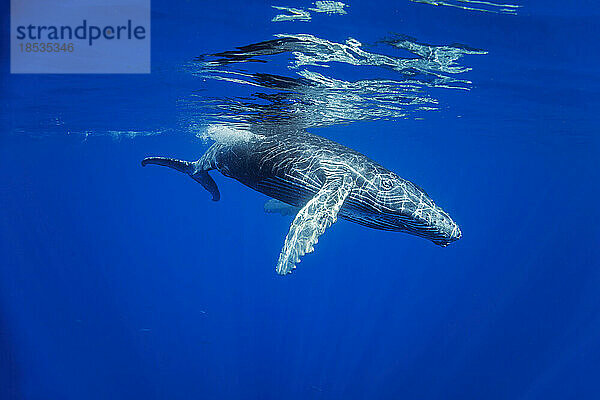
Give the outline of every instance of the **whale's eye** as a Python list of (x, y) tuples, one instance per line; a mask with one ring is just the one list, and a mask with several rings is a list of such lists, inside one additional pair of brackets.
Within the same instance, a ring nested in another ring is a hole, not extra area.
[(381, 186), (384, 190), (388, 190), (392, 188), (393, 186), (393, 182), (391, 179), (382, 177), (381, 180)]

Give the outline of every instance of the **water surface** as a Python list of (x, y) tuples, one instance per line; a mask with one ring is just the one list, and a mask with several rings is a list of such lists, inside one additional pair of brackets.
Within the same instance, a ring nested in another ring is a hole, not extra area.
[[(593, 2), (520, 2), (510, 5), (470, 1), (384, 1), (352, 3), (172, 2), (152, 1), (152, 73), (148, 75), (9, 75), (7, 53), (3, 51), (0, 106), (0, 349), (0, 397), (12, 399), (192, 399), (400, 399), (597, 399), (598, 395), (600, 312), (598, 253), (598, 109), (600, 98), (598, 43), (600, 8)], [(290, 276), (278, 277), (273, 269), (292, 218), (263, 213), (266, 197), (222, 176), (216, 177), (223, 198), (216, 204), (196, 182), (166, 169), (142, 169), (138, 162), (150, 153), (195, 160), (207, 149), (207, 127), (224, 126), (270, 133), (298, 128), (336, 140), (363, 153), (425, 189), (460, 224), (464, 238), (444, 249), (419, 238), (369, 229), (339, 220)], [(3, 31), (8, 33), (8, 4), (4, 6)]]

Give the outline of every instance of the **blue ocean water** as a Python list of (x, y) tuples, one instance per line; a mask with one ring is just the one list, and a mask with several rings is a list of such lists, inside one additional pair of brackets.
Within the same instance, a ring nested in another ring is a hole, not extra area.
[[(9, 75), (8, 42), (9, 4), (2, 4), (0, 136), (0, 399), (596, 399), (600, 397), (600, 317), (598, 128), (600, 7), (594, 2), (519, 2), (520, 8), (469, 10), (451, 5), (485, 8), (483, 3), (451, 1), (439, 6), (415, 1), (350, 2), (327, 13), (311, 2), (266, 3), (261, 1), (177, 2), (152, 1), (152, 73), (148, 75)], [(424, 188), (461, 226), (463, 238), (444, 249), (418, 237), (369, 229), (341, 220), (329, 229), (291, 275), (281, 277), (273, 270), (292, 218), (264, 213), (265, 196), (215, 173), (222, 199), (216, 204), (198, 183), (167, 169), (140, 168), (140, 159), (153, 154), (195, 160), (209, 147), (205, 135), (209, 126), (229, 126), (239, 129), (306, 129), (357, 150)]]

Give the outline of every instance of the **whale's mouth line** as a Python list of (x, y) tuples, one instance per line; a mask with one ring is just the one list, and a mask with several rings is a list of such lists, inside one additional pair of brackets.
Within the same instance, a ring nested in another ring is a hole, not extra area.
[(449, 230), (442, 226), (437, 226), (420, 221), (401, 214), (380, 214), (380, 215), (364, 213), (351, 213), (343, 216), (344, 218), (370, 228), (395, 232), (400, 232), (420, 237), (429, 240), (437, 245), (445, 247), (462, 237), (462, 234), (458, 225), (454, 224), (453, 229), (448, 233)]
[(402, 215), (394, 215), (396, 221), (400, 231), (404, 232), (427, 239), (438, 245), (445, 247), (462, 237), (461, 231), (457, 224), (452, 221), (448, 224), (453, 228), (448, 230), (448, 226), (427, 223), (423, 220), (417, 220), (413, 218)]

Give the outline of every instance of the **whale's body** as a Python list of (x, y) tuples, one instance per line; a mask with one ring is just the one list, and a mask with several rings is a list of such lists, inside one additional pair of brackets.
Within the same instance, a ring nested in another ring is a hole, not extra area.
[(449, 215), (435, 204), (423, 189), (409, 181), (402, 178), (360, 153), (328, 139), (304, 132), (264, 136), (249, 134), (231, 135), (214, 143), (198, 161), (190, 162), (160, 157), (145, 158), (141, 165), (152, 164), (164, 165), (186, 173), (203, 185), (213, 196), (213, 200), (219, 200), (220, 194), (214, 180), (208, 175), (208, 171), (215, 169), (251, 188), (299, 210), (287, 236), (277, 267), (277, 272), (283, 274), (291, 272), (302, 255), (312, 250), (320, 234), (335, 221), (338, 215), (342, 218), (371, 228), (408, 233), (426, 238), (443, 247), (460, 238), (462, 232)]

